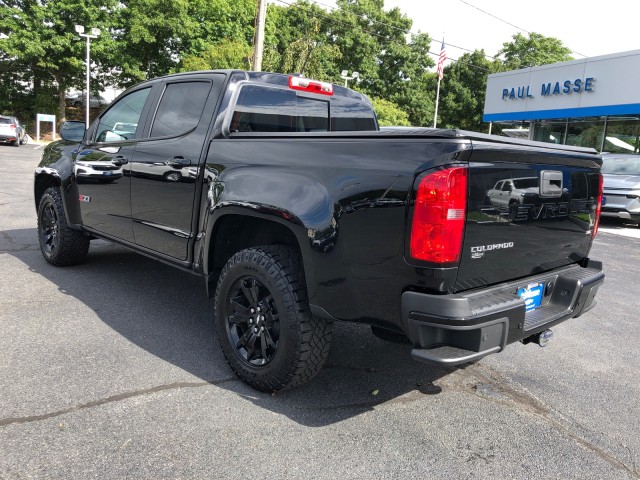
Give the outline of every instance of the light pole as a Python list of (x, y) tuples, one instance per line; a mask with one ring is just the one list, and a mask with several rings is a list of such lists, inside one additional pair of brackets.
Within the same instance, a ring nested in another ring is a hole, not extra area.
[(348, 75), (348, 70), (343, 70), (341, 73), (341, 78), (345, 80), (345, 82), (344, 86), (347, 87), (348, 85), (348, 81), (351, 80), (356, 80), (358, 83), (360, 80), (360, 76), (359, 72), (356, 71), (352, 72), (351, 76)]
[(90, 118), (89, 114), (90, 104), (90, 39), (97, 38), (100, 34), (100, 29), (96, 28), (91, 28), (91, 34), (84, 34), (85, 27), (81, 25), (75, 25), (75, 30), (79, 35), (81, 37), (86, 37), (86, 106), (85, 104), (86, 111), (86, 119), (85, 117), (86, 128), (90, 127), (89, 126)]

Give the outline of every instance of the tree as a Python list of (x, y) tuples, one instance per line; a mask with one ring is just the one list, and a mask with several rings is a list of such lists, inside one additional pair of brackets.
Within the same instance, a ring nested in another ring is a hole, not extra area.
[(407, 62), (410, 58), (411, 50), (405, 39), (413, 22), (397, 8), (385, 12), (383, 0), (337, 0), (337, 9), (331, 11), (327, 34), (342, 53), (341, 63), (335, 71), (334, 81), (340, 82), (339, 72), (343, 70), (359, 71), (362, 81), (357, 87), (371, 96), (390, 99), (402, 89), (401, 82), (407, 79)]
[(411, 125), (408, 114), (395, 104), (387, 100), (374, 98), (373, 97), (372, 102), (380, 126), (409, 126)]
[(444, 75), (441, 85), (438, 125), (447, 128), (457, 128), (474, 131), (483, 132), (488, 132), (488, 125), (482, 121), (486, 93), (487, 79), (489, 74), (501, 71), (503, 63), (499, 60), (489, 60), (485, 54), (484, 50), (477, 50), (472, 53), (467, 53), (461, 56), (457, 61), (453, 62), (444, 69)]
[(503, 48), (497, 53), (504, 56), (504, 66), (505, 70), (514, 70), (527, 67), (547, 64), (565, 61), (574, 59), (570, 56), (571, 50), (564, 46), (561, 40), (551, 37), (546, 37), (533, 31), (527, 38), (520, 33), (513, 36), (513, 41), (503, 43)]
[(263, 66), (265, 70), (283, 73), (303, 73), (305, 76), (325, 81), (335, 81), (340, 79), (337, 73), (338, 63), (342, 56), (342, 52), (331, 40), (327, 34), (329, 23), (330, 14), (314, 3), (303, 0), (286, 7), (272, 4), (268, 6), (268, 12), (266, 25), (265, 56), (263, 60)]
[(189, 55), (184, 58), (179, 69), (181, 71), (189, 71), (215, 69), (251, 69), (252, 48), (244, 42), (231, 40), (224, 40), (216, 44), (206, 45), (203, 51), (198, 55)]
[[(234, 68), (249, 68), (244, 57), (251, 45), (256, 4), (255, 0), (236, 0), (232, 3), (225, 0), (127, 0), (116, 33), (119, 44), (117, 64), (119, 71), (119, 84), (125, 87), (145, 79), (194, 68), (210, 68), (234, 64), (233, 57), (241, 60)], [(238, 52), (232, 52), (233, 48), (238, 48)], [(221, 48), (224, 52), (216, 53)], [(187, 65), (180, 63), (187, 60)]]
[(116, 33), (119, 45), (119, 52), (117, 63), (119, 69), (118, 82), (124, 88), (146, 79), (167, 74), (175, 69), (181, 57), (188, 49), (188, 43), (193, 33), (199, 30), (201, 22), (189, 15), (190, 1), (180, 0), (167, 2), (162, 0), (128, 0), (122, 14)]
[[(0, 10), (0, 32), (7, 37), (0, 40), (1, 56), (10, 62), (8, 66), (13, 71), (4, 71), (5, 75), (17, 82), (30, 98), (28, 116), (34, 116), (35, 110), (56, 113), (60, 121), (64, 121), (65, 109), (65, 91), (71, 87), (82, 88), (84, 76), (85, 43), (77, 36), (74, 28), (76, 24), (99, 28), (106, 32), (91, 43), (92, 71), (97, 77), (97, 83), (102, 81), (98, 74), (105, 72), (112, 63), (107, 60), (114, 49), (114, 43), (108, 32), (113, 18), (118, 15), (121, 4), (116, 0), (14, 0), (2, 2), (3, 6)], [(95, 85), (95, 90), (99, 90), (99, 85)]]
[(436, 83), (432, 80), (436, 77), (428, 70), (436, 64), (429, 54), (431, 41), (427, 34), (420, 33), (412, 36), (409, 45), (409, 54), (404, 63), (403, 72), (403, 78), (392, 97), (393, 101), (399, 105), (408, 115), (411, 124), (417, 126), (428, 126), (432, 124), (435, 105), (435, 93)]

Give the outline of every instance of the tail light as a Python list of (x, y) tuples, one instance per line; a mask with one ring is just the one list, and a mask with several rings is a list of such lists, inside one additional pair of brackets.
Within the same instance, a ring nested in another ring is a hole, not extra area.
[(10, 124), (9, 127), (11, 129), (16, 129), (16, 125), (14, 124)]
[(603, 191), (603, 178), (602, 174), (598, 174), (598, 188), (596, 209), (596, 213), (594, 225), (592, 229), (592, 239), (596, 236), (599, 226), (600, 219), (602, 207)]
[(430, 262), (441, 263), (458, 262), (460, 258), (464, 233), (467, 199), (467, 187), (468, 169), (461, 167), (453, 167), (429, 174), (421, 179), (417, 191), (411, 228), (410, 245), (410, 256), (416, 259)]

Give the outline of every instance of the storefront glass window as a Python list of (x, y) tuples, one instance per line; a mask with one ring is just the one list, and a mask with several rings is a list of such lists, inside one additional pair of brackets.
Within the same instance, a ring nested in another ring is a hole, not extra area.
[(635, 154), (640, 154), (640, 119), (632, 117), (623, 118), (617, 117), (608, 119), (605, 140), (603, 147), (604, 152)]
[(566, 145), (568, 145), (593, 148), (600, 151), (604, 134), (604, 120), (599, 120), (595, 121), (576, 121), (570, 122), (567, 131)]
[(562, 144), (564, 140), (566, 125), (566, 121), (558, 122), (537, 122), (535, 125), (534, 136), (534, 140), (550, 143)]

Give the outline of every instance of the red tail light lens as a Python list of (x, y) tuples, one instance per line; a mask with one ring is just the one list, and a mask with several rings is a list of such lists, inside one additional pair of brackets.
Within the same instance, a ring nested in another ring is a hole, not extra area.
[(14, 124), (10, 124), (9, 127), (11, 129), (16, 129), (16, 125)]
[(441, 263), (458, 262), (460, 258), (466, 217), (468, 168), (454, 167), (448, 169), (437, 171), (422, 178), (418, 187), (413, 216), (410, 241), (410, 254), (413, 258), (430, 262)]
[(598, 174), (599, 179), (596, 209), (596, 216), (593, 228), (592, 229), (592, 237), (595, 238), (599, 227), (600, 218), (601, 214), (602, 207), (603, 191), (603, 178), (602, 174)]

